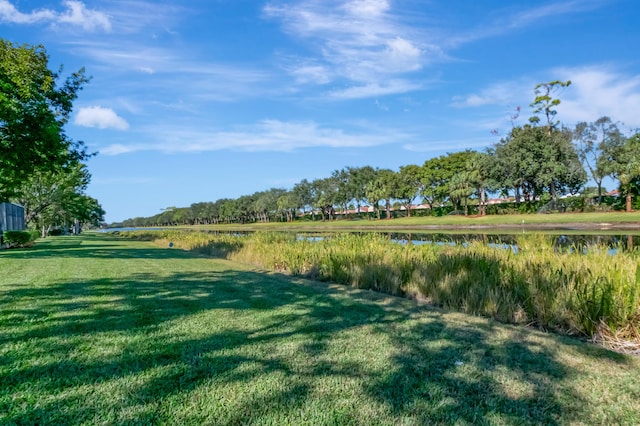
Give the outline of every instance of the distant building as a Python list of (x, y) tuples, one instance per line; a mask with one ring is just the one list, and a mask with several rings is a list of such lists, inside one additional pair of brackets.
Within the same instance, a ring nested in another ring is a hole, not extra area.
[(25, 216), (23, 207), (19, 205), (5, 202), (6, 203), (0, 203), (0, 236), (5, 231), (21, 231), (25, 229)]

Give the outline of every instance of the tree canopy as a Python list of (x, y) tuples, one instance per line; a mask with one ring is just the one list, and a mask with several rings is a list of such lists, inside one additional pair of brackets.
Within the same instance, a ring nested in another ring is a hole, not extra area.
[(17, 45), (0, 38), (0, 201), (17, 194), (21, 184), (36, 171), (49, 171), (62, 167), (70, 167), (88, 157), (84, 143), (71, 140), (65, 133), (64, 127), (72, 110), (72, 105), (82, 87), (89, 80), (83, 68), (73, 73), (59, 85), (60, 73), (49, 69), (49, 59), (43, 46)]

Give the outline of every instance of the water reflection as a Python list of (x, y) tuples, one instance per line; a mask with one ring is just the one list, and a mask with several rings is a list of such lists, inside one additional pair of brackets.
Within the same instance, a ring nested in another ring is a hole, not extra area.
[[(476, 233), (458, 234), (434, 233), (386, 233), (388, 239), (404, 244), (421, 245), (419, 244), (458, 245), (466, 246), (471, 242), (480, 242), (494, 248), (510, 249), (517, 253), (518, 249), (518, 239), (522, 238), (522, 234), (480, 234)], [(586, 252), (593, 247), (606, 247), (610, 254), (614, 254), (620, 250), (625, 251), (631, 251), (640, 246), (640, 235), (566, 234), (543, 234), (558, 252)], [(527, 234), (531, 235), (541, 235), (539, 234)]]
[[(413, 232), (359, 232), (353, 234), (375, 234), (383, 236), (393, 242), (405, 245), (422, 245), (433, 244), (437, 245), (464, 246), (477, 242), (485, 244), (492, 248), (503, 249), (509, 249), (516, 253), (519, 249), (519, 240), (523, 239), (523, 234), (457, 233), (447, 233), (439, 232), (435, 233)], [(621, 250), (625, 252), (632, 251), (640, 246), (640, 235), (590, 234), (561, 234), (539, 233), (529, 233), (524, 236), (542, 236), (559, 252), (581, 252), (585, 253), (594, 247), (603, 247), (607, 249), (609, 254), (614, 254)], [(297, 238), (312, 241), (317, 241), (331, 237), (332, 233), (297, 233)]]

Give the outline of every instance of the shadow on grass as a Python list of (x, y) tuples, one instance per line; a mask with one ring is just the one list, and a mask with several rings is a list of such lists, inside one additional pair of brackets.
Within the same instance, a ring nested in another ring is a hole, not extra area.
[[(323, 289), (319, 284), (297, 284), (286, 278), (252, 272), (225, 270), (221, 271), (189, 271), (170, 275), (134, 273), (124, 279), (104, 279), (54, 283), (38, 288), (6, 288), (0, 294), (0, 344), (6, 348), (0, 352), (0, 414), (0, 421), (10, 424), (67, 424), (87, 422), (188, 423), (244, 424), (262, 419), (304, 420), (304, 410), (316, 400), (323, 423), (455, 423), (561, 424), (577, 420), (590, 408), (566, 382), (580, 372), (560, 362), (554, 349), (527, 341), (523, 334), (507, 343), (494, 337), (495, 329), (490, 321), (450, 322), (439, 312), (365, 292)], [(393, 347), (382, 375), (361, 360), (378, 347), (363, 348), (355, 341), (352, 357), (330, 356), (330, 345), (340, 336), (366, 327)], [(221, 401), (218, 414), (196, 409), (181, 419), (162, 405), (168, 401), (190, 403), (189, 394), (204, 388), (211, 389), (207, 397), (215, 401), (226, 386), (245, 390), (233, 396), (233, 401)], [(318, 381), (327, 378), (339, 383), (356, 380), (359, 390), (351, 404), (374, 405), (387, 419), (370, 418), (348, 406), (339, 408), (332, 395), (341, 393), (339, 386), (324, 397), (316, 391)], [(105, 257), (117, 259), (126, 256), (160, 258), (153, 249), (124, 250), (108, 239), (87, 251), (105, 251)], [(65, 256), (85, 250), (82, 244), (42, 256)], [(496, 370), (526, 390), (520, 393), (507, 389)], [(127, 381), (126, 390), (107, 387), (109, 383)], [(595, 359), (609, 353), (595, 348), (590, 355)], [(294, 343), (298, 349), (288, 353), (279, 351)]]
[(38, 240), (36, 244), (31, 247), (6, 250), (0, 250), (0, 258), (15, 259), (71, 258), (87, 258), (92, 259), (103, 258), (114, 259), (137, 258), (160, 259), (185, 258), (193, 257), (193, 254), (186, 253), (182, 250), (169, 247), (163, 248), (144, 246), (132, 248), (123, 239), (116, 236), (104, 235), (84, 235), (80, 236), (67, 236), (53, 237), (43, 240)]

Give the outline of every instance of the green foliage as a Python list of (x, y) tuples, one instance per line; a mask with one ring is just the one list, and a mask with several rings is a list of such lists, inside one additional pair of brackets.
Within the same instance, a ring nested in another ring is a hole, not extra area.
[(10, 247), (21, 247), (25, 246), (34, 241), (38, 237), (34, 233), (27, 231), (5, 231), (2, 236), (3, 243)]
[(401, 167), (396, 177), (397, 181), (396, 191), (393, 198), (399, 199), (402, 203), (408, 216), (411, 217), (411, 208), (413, 200), (420, 194), (422, 187), (422, 168), (416, 165), (407, 165)]
[(574, 147), (571, 143), (571, 134), (565, 131), (553, 130), (549, 133), (545, 128), (526, 125), (514, 128), (509, 136), (496, 145), (493, 151), (495, 158), (494, 179), (500, 183), (501, 190), (508, 191), (516, 187), (526, 201), (530, 201), (543, 195), (546, 191), (550, 192), (552, 197), (557, 197), (557, 192), (576, 192), (586, 181), (586, 174), (580, 162)]
[(0, 143), (2, 147), (0, 151), (0, 168), (3, 172), (0, 176), (0, 199), (7, 199), (18, 193), (18, 186), (37, 170), (49, 171), (59, 167), (65, 167), (87, 157), (84, 145), (80, 142), (71, 141), (65, 134), (63, 128), (72, 110), (72, 103), (76, 98), (78, 92), (88, 80), (83, 69), (71, 74), (61, 86), (57, 87), (59, 76), (48, 68), (48, 57), (43, 46), (16, 45), (0, 38)]
[(19, 188), (20, 195), (14, 200), (25, 208), (25, 219), (27, 224), (40, 228), (73, 223), (76, 219), (81, 223), (91, 224), (97, 226), (104, 218), (105, 213), (97, 200), (84, 194), (90, 180), (90, 173), (84, 164), (77, 163), (68, 167), (47, 171), (37, 171), (27, 178)]
[(600, 118), (592, 123), (581, 122), (577, 124), (573, 134), (573, 138), (576, 145), (576, 150), (582, 163), (585, 164), (591, 178), (596, 183), (597, 187), (598, 205), (602, 202), (603, 191), (602, 182), (605, 177), (614, 174), (616, 166), (612, 159), (624, 143), (624, 138), (617, 125), (610, 118), (605, 116)]
[[(429, 205), (433, 206), (437, 204), (443, 203), (448, 200), (454, 204), (456, 209), (460, 207), (462, 199), (451, 185), (452, 179), (459, 174), (467, 171), (469, 162), (477, 153), (470, 150), (460, 152), (452, 153), (428, 160), (423, 164), (422, 183), (422, 189), (421, 194)], [(469, 177), (463, 182), (470, 182)]]
[[(554, 120), (557, 113), (555, 109), (561, 102), (561, 100), (553, 97), (558, 91), (571, 85), (571, 81), (569, 80), (565, 82), (558, 80), (548, 82), (546, 83), (541, 83), (535, 86), (534, 91), (536, 96), (534, 100), (530, 105), (533, 109), (533, 113), (535, 114), (543, 113), (546, 118), (546, 128), (549, 133), (558, 126), (559, 122)], [(532, 124), (538, 124), (541, 120), (536, 114), (529, 119)]]

